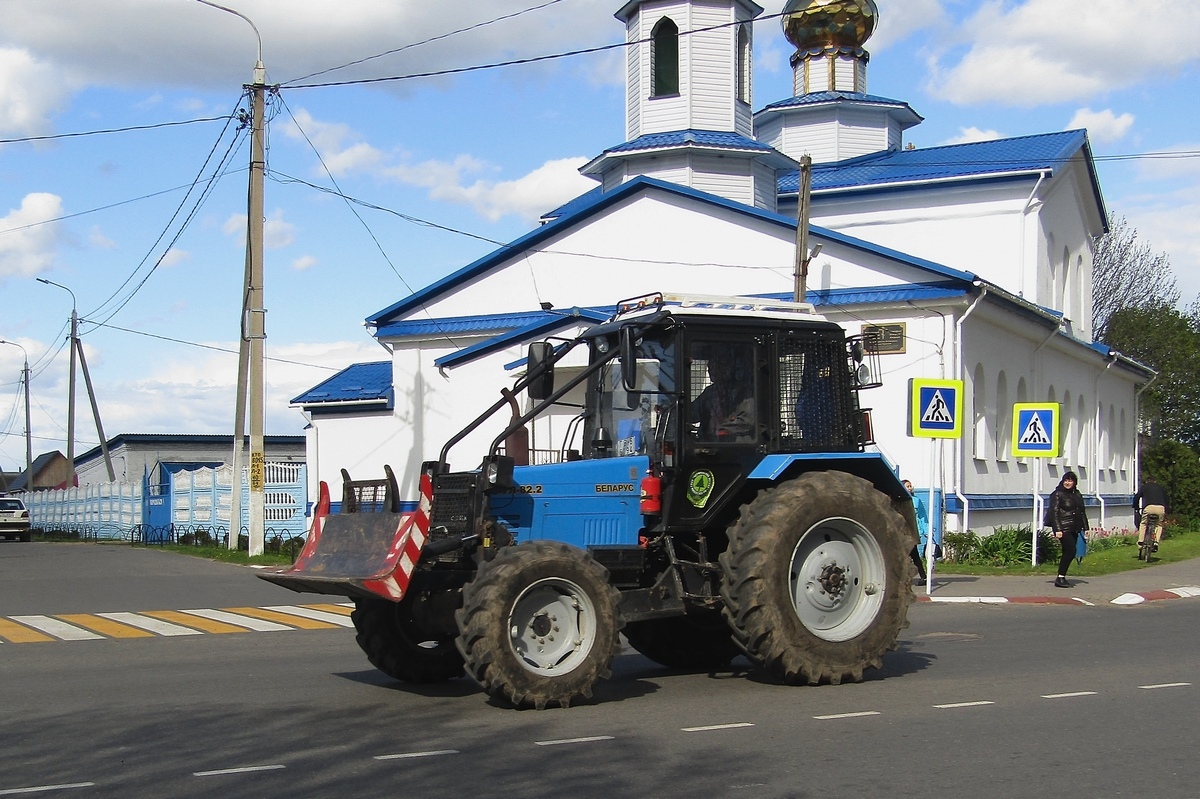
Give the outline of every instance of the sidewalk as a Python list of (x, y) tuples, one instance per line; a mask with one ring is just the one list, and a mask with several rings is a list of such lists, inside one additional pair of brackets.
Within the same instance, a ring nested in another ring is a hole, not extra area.
[(1149, 567), (1108, 575), (1084, 577), (1068, 574), (1069, 589), (1054, 588), (1052, 575), (1034, 576), (988, 576), (941, 574), (935, 568), (932, 591), (922, 586), (913, 586), (917, 602), (993, 603), (1125, 605), (1169, 599), (1200, 597), (1200, 557), (1186, 561)]

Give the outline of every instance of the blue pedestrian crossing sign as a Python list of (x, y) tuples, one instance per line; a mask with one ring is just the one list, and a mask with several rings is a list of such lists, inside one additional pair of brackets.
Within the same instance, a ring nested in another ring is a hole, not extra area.
[(1060, 421), (1060, 407), (1058, 403), (1015, 403), (1013, 408), (1012, 454), (1017, 457), (1038, 457), (1053, 458), (1059, 455)]
[(963, 381), (935, 379), (914, 379), (909, 380), (909, 404), (908, 435), (912, 437), (939, 438), (961, 438), (962, 433)]

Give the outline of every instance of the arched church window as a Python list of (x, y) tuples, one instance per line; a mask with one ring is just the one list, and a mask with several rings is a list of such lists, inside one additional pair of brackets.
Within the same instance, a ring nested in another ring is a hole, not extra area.
[(675, 95), (679, 94), (679, 33), (677, 25), (667, 16), (657, 22), (652, 31), (651, 53), (652, 75), (652, 97)]
[(737, 52), (737, 67), (736, 71), (737, 91), (737, 99), (742, 102), (749, 103), (751, 99), (751, 38), (749, 25), (743, 24), (738, 27), (736, 44)]
[(1011, 445), (1011, 407), (1009, 399), (1006, 373), (1002, 370), (997, 377), (996, 406), (996, 461), (1008, 462)]
[(984, 369), (982, 364), (977, 364), (973, 372), (971, 391), (974, 429), (973, 430), (973, 449), (972, 454), (975, 459), (983, 459), (987, 457), (988, 426)]

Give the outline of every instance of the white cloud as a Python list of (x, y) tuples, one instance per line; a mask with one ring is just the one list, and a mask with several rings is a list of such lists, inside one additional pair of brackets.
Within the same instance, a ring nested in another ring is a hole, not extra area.
[[(284, 219), (284, 213), (283, 209), (277, 209), (264, 219), (263, 240), (264, 249), (281, 249), (293, 244), (295, 237), (295, 226)], [(221, 229), (225, 235), (238, 238), (240, 244), (244, 244), (246, 234), (247, 216), (243, 214), (233, 214), (222, 224)]]
[(1194, 185), (1172, 192), (1158, 192), (1141, 196), (1120, 199), (1110, 202), (1110, 212), (1126, 216), (1132, 227), (1138, 231), (1140, 241), (1145, 242), (1153, 251), (1167, 253), (1181, 292), (1184, 305), (1200, 298), (1200, 189)]
[(103, 232), (99, 225), (94, 225), (89, 231), (88, 238), (88, 242), (91, 247), (95, 249), (117, 249), (118, 245)]
[(295, 239), (295, 225), (284, 220), (284, 213), (283, 209), (277, 209), (264, 220), (264, 249), (282, 249), (292, 244)]
[(1067, 129), (1087, 128), (1090, 140), (1094, 142), (1107, 144), (1115, 142), (1125, 137), (1135, 121), (1134, 115), (1127, 113), (1118, 116), (1108, 109), (1096, 112), (1088, 108), (1082, 108), (1077, 111), (1067, 125)]
[[(955, 63), (935, 64), (928, 87), (936, 96), (960, 104), (998, 102), (1021, 107), (1083, 99), (1154, 77), (1166, 77), (1186, 65), (1200, 60), (1200, 40), (1193, 34), (1200, 25), (1200, 5), (1169, 0), (1143, 0), (1135, 4), (1122, 0), (1091, 0), (1084, 9), (1076, 0), (1026, 0), (1017, 4), (988, 0), (962, 28), (969, 41), (969, 50)], [(1150, 20), (1170, 20), (1153, 27), (1153, 46), (1136, 46), (1139, 32), (1146, 31)]]
[(949, 145), (996, 140), (1005, 137), (996, 130), (982, 130), (973, 126), (971, 127), (960, 128), (959, 134), (940, 143), (943, 145)]
[(454, 165), (427, 163), (409, 177), (420, 177), (427, 181), (441, 171), (444, 179), (417, 184), (431, 186), (430, 196), (436, 199), (468, 205), (489, 220), (495, 221), (506, 215), (512, 214), (531, 222), (561, 204), (595, 187), (595, 182), (579, 174), (578, 169), (589, 159), (579, 157), (549, 161), (521, 178), (507, 181), (477, 180), (469, 185), (460, 185), (457, 178), (463, 170), (458, 168), (459, 162)]
[[(448, 16), (445, 4), (364, 0), (339, 0), (336, 13), (330, 13), (329, 0), (241, 0), (236, 9), (252, 20), (261, 34), (268, 81), (286, 80), (321, 71), (312, 81), (370, 78), (426, 72), (462, 66), (468, 53), (470, 63), (484, 63), (582, 48), (607, 43), (613, 39), (613, 0), (573, 0), (441, 38), (454, 28), (466, 28), (530, 8), (527, 0), (461, 0)], [(64, 100), (65, 74), (78, 86), (140, 87), (150, 75), (159, 84), (214, 90), (250, 80), (256, 48), (254, 33), (242, 19), (198, 3), (121, 0), (87, 3), (76, 0), (38, 0), (5, 4), (0, 46), (25, 55), (24, 75), (40, 65), (53, 65), (34, 81), (0, 80), (0, 84), (19, 88), (24, 96), (22, 120), (35, 128), (46, 128), (54, 108)], [(513, 81), (536, 80), (550, 70), (579, 68), (570, 62), (555, 62), (511, 71)], [(386, 91), (409, 92), (415, 82), (399, 81), (378, 85)], [(429, 42), (397, 51), (397, 32), (403, 32), (399, 42)], [(363, 62), (343, 69), (325, 70), (354, 62)], [(365, 54), (391, 54), (364, 60)]]
[(310, 142), (316, 149), (325, 166), (336, 178), (352, 172), (371, 168), (383, 161), (383, 154), (365, 142), (361, 141), (361, 136), (345, 124), (317, 121), (306, 109), (300, 109), (293, 114), (294, 120), (283, 126), (285, 134), (291, 139), (303, 142)]
[(44, 134), (50, 130), (49, 118), (62, 108), (69, 93), (64, 76), (51, 65), (36, 59), (26, 50), (0, 47), (0, 133), (18, 136)]
[(320, 262), (316, 257), (309, 255), (305, 255), (293, 260), (291, 266), (293, 270), (300, 271), (306, 271)]
[(167, 268), (175, 266), (190, 259), (192, 254), (187, 251), (175, 248), (171, 248), (165, 253), (160, 262), (160, 266)]
[(46, 221), (63, 215), (62, 199), (54, 194), (38, 192), (29, 194), (23, 198), (20, 208), (11, 210), (8, 214), (0, 219), (0, 282), (9, 277), (32, 277), (50, 268), (57, 250), (59, 223)]

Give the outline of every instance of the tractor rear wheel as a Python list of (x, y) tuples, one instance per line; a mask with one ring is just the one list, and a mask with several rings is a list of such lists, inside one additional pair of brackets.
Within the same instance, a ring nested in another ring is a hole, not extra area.
[(457, 643), (469, 672), (491, 696), (505, 699), (517, 706), (532, 706), (540, 710), (553, 703), (566, 708), (577, 696), (590, 697), (595, 681), (610, 676), (610, 663), (619, 650), (618, 592), (609, 584), (607, 572), (587, 551), (549, 540), (536, 540), (500, 549), (493, 560), (482, 563), (475, 578), (463, 588), (463, 606), (456, 614), (460, 631)]
[(860, 681), (866, 668), (880, 668), (883, 654), (895, 647), (899, 633), (907, 624), (907, 613), (912, 597), (906, 574), (908, 545), (903, 517), (891, 507), (890, 499), (866, 480), (839, 471), (812, 472), (761, 493), (745, 507), (730, 531), (730, 546), (720, 557), (724, 578), (722, 586), (726, 618), (733, 630), (735, 640), (752, 659), (787, 684)]
[(623, 632), (632, 647), (644, 656), (664, 666), (682, 670), (707, 670), (720, 668), (729, 664), (733, 658), (741, 654), (741, 650), (733, 640), (730, 628), (717, 610), (701, 613), (627, 623)]
[(374, 666), (396, 680), (413, 683), (443, 682), (462, 676), (464, 670), (462, 657), (455, 646), (453, 635), (437, 635), (424, 631), (413, 617), (414, 603), (418, 601), (417, 595), (411, 593), (398, 603), (380, 598), (356, 598), (351, 618), (357, 631), (356, 640)]

